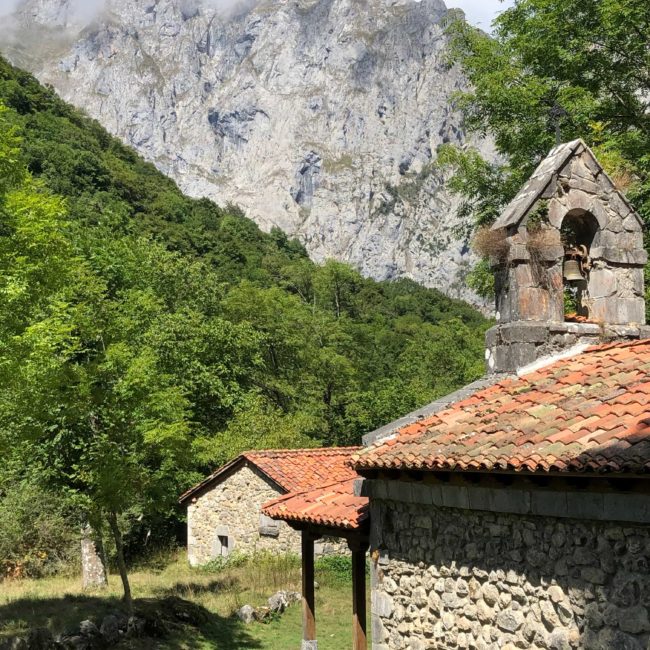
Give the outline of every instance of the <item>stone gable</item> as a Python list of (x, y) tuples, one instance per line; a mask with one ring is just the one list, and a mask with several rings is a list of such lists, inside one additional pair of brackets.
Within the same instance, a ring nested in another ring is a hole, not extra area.
[[(249, 554), (259, 551), (288, 552), (298, 554), (300, 550), (300, 535), (283, 522), (269, 522), (261, 519), (261, 508), (262, 504), (283, 494), (258, 470), (251, 466), (243, 466), (228, 477), (200, 494), (188, 504), (188, 559), (192, 566), (202, 565), (219, 556), (235, 552)], [(228, 538), (228, 549), (224, 548), (220, 538)]]

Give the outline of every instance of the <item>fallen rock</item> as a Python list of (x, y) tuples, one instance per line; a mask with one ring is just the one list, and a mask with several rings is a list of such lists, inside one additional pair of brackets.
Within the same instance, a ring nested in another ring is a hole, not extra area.
[(127, 619), (127, 626), (126, 635), (130, 638), (138, 638), (143, 636), (145, 631), (146, 623), (143, 619), (133, 616)]
[(295, 602), (299, 602), (301, 600), (301, 596), (298, 592), (284, 591), (282, 590), (277, 592), (268, 599), (268, 606), (273, 613), (283, 613), (288, 606)]
[(110, 645), (114, 645), (120, 640), (120, 632), (117, 618), (111, 614), (109, 614), (103, 618), (99, 631), (106, 644)]
[(71, 633), (65, 633), (60, 636), (58, 640), (61, 647), (65, 648), (67, 650), (93, 650), (98, 647), (98, 646), (91, 637), (84, 635), (79, 632), (73, 632)]
[(118, 628), (122, 631), (126, 632), (128, 625), (129, 617), (124, 611), (115, 609), (109, 613), (117, 619)]
[(237, 612), (237, 616), (243, 623), (249, 624), (256, 620), (256, 615), (255, 609), (250, 605), (243, 605)]
[(255, 619), (259, 622), (265, 622), (271, 619), (271, 618), (274, 613), (269, 607), (262, 606), (255, 609)]
[(0, 650), (28, 650), (28, 648), (26, 640), (20, 637), (13, 637), (0, 642)]
[(46, 628), (36, 628), (29, 630), (26, 639), (26, 646), (28, 650), (52, 650), (56, 648), (58, 644), (56, 644), (51, 632)]

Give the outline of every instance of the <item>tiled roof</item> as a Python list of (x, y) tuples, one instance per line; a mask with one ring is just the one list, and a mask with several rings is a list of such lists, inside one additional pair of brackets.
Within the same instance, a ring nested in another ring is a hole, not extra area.
[(369, 469), (384, 468), (449, 471), (489, 471), (611, 473), (650, 473), (650, 339), (638, 342), (597, 346), (519, 378), (506, 379), (432, 416), (402, 429), (396, 436), (358, 452), (352, 462), (360, 472)]
[(350, 529), (358, 529), (368, 517), (368, 498), (354, 495), (354, 478), (343, 481), (337, 482), (300, 493), (292, 493), (266, 503), (262, 508), (262, 512), (270, 517), (287, 521), (301, 522), (328, 527)]
[(254, 465), (285, 492), (301, 492), (316, 486), (357, 477), (356, 473), (349, 465), (350, 456), (361, 448), (358, 447), (337, 447), (309, 449), (249, 451), (239, 456), (184, 493), (179, 500), (181, 504), (199, 492), (213, 485), (246, 463)]
[(483, 377), (449, 394), (437, 398), (432, 402), (400, 418), (364, 435), (363, 440), (364, 446), (368, 446), (395, 433), (406, 426), (426, 418), (446, 409), (452, 404), (469, 397), (473, 394), (481, 389), (488, 387), (500, 380), (498, 375)]

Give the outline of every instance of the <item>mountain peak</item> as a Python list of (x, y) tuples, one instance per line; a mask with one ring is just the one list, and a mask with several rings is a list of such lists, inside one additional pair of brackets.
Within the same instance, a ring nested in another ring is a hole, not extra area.
[[(465, 144), (462, 121), (452, 107), (452, 95), (466, 85), (458, 70), (447, 65), (447, 40), (440, 22), (447, 12), (443, 0), (267, 0), (246, 4), (208, 0), (179, 3), (168, 0), (110, 0), (95, 7), (92, 24), (55, 48), (14, 50), (12, 55), (71, 102), (77, 104), (175, 179), (188, 194), (238, 203), (264, 230), (276, 226), (300, 238), (315, 261), (332, 257), (353, 263), (365, 274), (378, 279), (409, 277), (455, 296), (469, 297), (463, 278), (469, 263), (468, 246), (456, 237), (456, 199), (444, 189), (444, 180), (435, 165), (437, 147), (443, 143)], [(19, 11), (40, 23), (72, 25), (75, 4), (70, 0), (26, 0)]]

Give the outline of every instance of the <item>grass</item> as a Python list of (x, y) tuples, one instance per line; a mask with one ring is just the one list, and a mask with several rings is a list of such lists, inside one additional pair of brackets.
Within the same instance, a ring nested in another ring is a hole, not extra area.
[[(142, 639), (126, 641), (121, 647), (136, 650), (154, 649), (167, 650), (239, 650), (248, 649), (281, 650), (299, 650), (302, 627), (300, 604), (293, 605), (280, 617), (268, 623), (242, 624), (233, 614), (243, 604), (264, 605), (269, 596), (279, 589), (300, 590), (300, 563), (296, 557), (261, 555), (210, 570), (192, 569), (187, 565), (184, 553), (178, 552), (171, 558), (133, 569), (130, 575), (134, 597), (144, 602), (156, 602), (170, 596), (180, 597), (196, 604), (205, 610), (207, 622), (198, 627), (187, 626), (163, 639)], [(90, 619), (99, 624), (103, 616), (120, 607), (121, 588), (118, 575), (111, 575), (107, 590), (91, 592), (82, 590), (79, 576), (7, 581), (0, 583), (0, 640), (25, 632), (30, 627), (46, 626), (56, 633), (76, 628), (83, 619)], [(351, 646), (351, 584), (338, 564), (331, 566), (326, 562), (317, 565), (316, 579), (320, 586), (316, 593), (316, 603), (319, 650), (348, 650)]]

